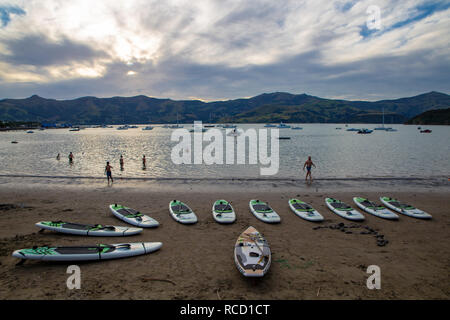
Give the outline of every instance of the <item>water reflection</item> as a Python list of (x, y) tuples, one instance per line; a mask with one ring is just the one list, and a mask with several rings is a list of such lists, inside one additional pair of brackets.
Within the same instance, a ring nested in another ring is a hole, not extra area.
[[(33, 134), (22, 132), (0, 132), (0, 174), (18, 174), (60, 176), (104, 176), (104, 166), (108, 160), (113, 168), (113, 176), (122, 177), (191, 177), (196, 178), (209, 177), (260, 177), (259, 165), (174, 165), (171, 160), (171, 150), (176, 143), (170, 141), (171, 129), (156, 127), (150, 131), (144, 131), (140, 128), (119, 131), (114, 128), (105, 128), (87, 129), (71, 133), (67, 129), (38, 131)], [(280, 170), (276, 177), (304, 177), (302, 168), (307, 156), (311, 155), (317, 169), (313, 171), (313, 177), (374, 177), (385, 176), (408, 177), (446, 176), (450, 171), (450, 143), (450, 126), (434, 126), (432, 134), (420, 134), (415, 126), (394, 125), (398, 132), (376, 131), (369, 135), (361, 135), (343, 130), (336, 130), (336, 124), (301, 124), (303, 130), (280, 129), (280, 136), (290, 136), (291, 140), (280, 140)], [(238, 125), (245, 129), (254, 127), (263, 129), (263, 125)], [(69, 163), (69, 152), (74, 154), (73, 163)], [(123, 166), (120, 162), (121, 154), (123, 158)], [(60, 161), (55, 159), (60, 153)], [(13, 145), (11, 141), (19, 141)]]

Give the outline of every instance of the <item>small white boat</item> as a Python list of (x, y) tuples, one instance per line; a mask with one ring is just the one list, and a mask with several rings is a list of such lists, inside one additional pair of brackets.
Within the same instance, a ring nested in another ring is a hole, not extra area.
[(291, 126), (289, 125), (287, 125), (282, 122), (280, 124), (275, 127), (283, 129), (286, 128), (291, 128)]
[(221, 127), (225, 129), (230, 128), (237, 128), (237, 126), (235, 125), (225, 124)]

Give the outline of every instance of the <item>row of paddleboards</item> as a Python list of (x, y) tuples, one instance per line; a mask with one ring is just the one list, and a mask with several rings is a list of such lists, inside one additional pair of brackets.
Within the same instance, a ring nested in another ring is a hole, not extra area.
[[(423, 219), (431, 219), (431, 215), (406, 203), (403, 203), (396, 199), (388, 197), (380, 197), (381, 204), (362, 197), (354, 197), (353, 200), (357, 207), (365, 212), (381, 218), (395, 220), (399, 218), (395, 212), (403, 214), (412, 217)], [(332, 198), (325, 198), (326, 205), (331, 211), (340, 216), (349, 220), (356, 221), (361, 221), (365, 219), (363, 214), (342, 201)], [(250, 211), (260, 220), (267, 223), (279, 223), (281, 219), (274, 209), (270, 207), (268, 203), (260, 200), (250, 200), (249, 205)], [(185, 224), (197, 223), (198, 219), (193, 210), (186, 204), (178, 200), (172, 200), (169, 205), (169, 210), (172, 217), (178, 222)], [(298, 216), (306, 220), (317, 222), (325, 219), (315, 208), (305, 202), (298, 199), (290, 199), (288, 202), (290, 209)], [(218, 200), (213, 204), (212, 213), (215, 220), (220, 223), (233, 223), (236, 219), (236, 214), (230, 202), (223, 200)]]
[[(399, 201), (399, 200), (389, 197), (380, 197), (381, 203), (377, 203), (368, 199), (361, 197), (354, 197), (353, 200), (356, 205), (365, 212), (381, 218), (392, 220), (396, 220), (400, 217), (395, 212), (408, 216), (421, 219), (432, 219), (431, 215), (413, 206)], [(326, 198), (325, 202), (327, 206), (331, 211), (344, 218), (355, 221), (361, 221), (365, 219), (361, 213), (342, 201), (332, 198)]]
[[(120, 205), (114, 204), (110, 206), (111, 212), (120, 219), (130, 224), (138, 227), (132, 227), (116, 226), (96, 224), (84, 224), (60, 221), (43, 221), (36, 223), (36, 226), (42, 229), (63, 233), (86, 236), (101, 236), (105, 237), (120, 236), (129, 236), (138, 234), (142, 232), (142, 227), (156, 227), (160, 225), (156, 220), (133, 209)], [(379, 217), (392, 220), (400, 218), (396, 214), (387, 208), (389, 208), (400, 213), (417, 218), (427, 219), (431, 218), (431, 215), (409, 205), (402, 203), (395, 199), (384, 197), (379, 198), (385, 206), (375, 203), (365, 198), (359, 197), (354, 197), (353, 200), (358, 207), (366, 212)], [(326, 198), (325, 202), (327, 206), (331, 211), (344, 218), (355, 221), (360, 221), (365, 219), (363, 214), (341, 201), (333, 198)], [(267, 223), (277, 223), (281, 221), (280, 216), (270, 207), (268, 203), (258, 200), (251, 200), (249, 203), (250, 210), (258, 219)], [(177, 221), (184, 224), (192, 224), (198, 221), (197, 217), (190, 207), (184, 203), (178, 200), (173, 200), (170, 204), (169, 209), (171, 216)], [(290, 209), (298, 216), (306, 220), (316, 222), (323, 221), (324, 217), (315, 209), (307, 203), (297, 199), (290, 199), (288, 202)], [(213, 216), (216, 221), (220, 223), (233, 223), (236, 219), (236, 214), (231, 204), (225, 200), (217, 200), (213, 205), (212, 210)]]
[[(134, 227), (113, 226), (96, 224), (82, 224), (59, 221), (41, 221), (36, 224), (39, 228), (64, 233), (89, 236), (126, 236), (135, 235), (142, 232), (142, 228), (154, 228), (159, 226), (158, 221), (134, 209), (118, 204), (111, 204), (109, 208), (113, 215)], [(381, 218), (393, 220), (400, 218), (393, 211), (412, 217), (424, 219), (431, 219), (431, 215), (408, 204), (403, 203), (396, 199), (387, 197), (380, 197), (381, 205), (362, 197), (354, 197), (353, 200), (356, 206), (365, 212)], [(196, 214), (186, 203), (178, 200), (172, 200), (169, 204), (169, 211), (174, 220), (183, 224), (192, 224), (198, 221)], [(249, 208), (253, 215), (260, 220), (267, 223), (279, 223), (281, 219), (274, 209), (266, 202), (259, 200), (249, 200)], [(360, 221), (365, 219), (364, 215), (344, 202), (333, 198), (325, 198), (326, 207), (336, 214), (349, 220)], [(298, 199), (289, 199), (288, 203), (291, 210), (298, 216), (306, 220), (316, 222), (323, 221), (324, 217), (314, 208), (307, 203)], [(236, 213), (230, 202), (222, 199), (215, 201), (212, 207), (212, 214), (215, 221), (225, 224), (232, 223), (236, 220)]]

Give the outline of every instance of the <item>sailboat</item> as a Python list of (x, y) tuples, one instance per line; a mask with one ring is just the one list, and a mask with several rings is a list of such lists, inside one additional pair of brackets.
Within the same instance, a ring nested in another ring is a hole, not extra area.
[(391, 131), (397, 131), (392, 128), (388, 127), (386, 127), (384, 126), (385, 122), (384, 111), (384, 107), (382, 110), (383, 114), (382, 119), (382, 125), (383, 126), (374, 128), (374, 130), (378, 130)]
[(216, 126), (213, 124), (212, 123), (211, 113), (209, 113), (209, 124), (206, 124), (202, 126), (205, 128), (212, 128)]
[(177, 114), (177, 124), (175, 125), (171, 125), (168, 127), (172, 129), (183, 128), (183, 126), (180, 126), (179, 124), (178, 115), (178, 111)]

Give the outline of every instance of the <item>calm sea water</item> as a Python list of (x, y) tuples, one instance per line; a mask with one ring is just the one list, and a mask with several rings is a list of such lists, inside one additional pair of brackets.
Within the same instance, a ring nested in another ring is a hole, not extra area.
[[(416, 126), (392, 125), (398, 132), (375, 131), (368, 135), (360, 135), (355, 132), (347, 132), (345, 125), (335, 124), (300, 124), (303, 130), (280, 129), (280, 136), (290, 136), (291, 140), (279, 140), (280, 165), (278, 174), (274, 176), (260, 176), (259, 165), (174, 165), (171, 159), (171, 151), (176, 142), (171, 142), (170, 138), (173, 130), (157, 127), (150, 131), (144, 131), (139, 128), (120, 131), (113, 128), (89, 128), (76, 132), (71, 132), (67, 129), (59, 129), (40, 131), (30, 134), (22, 131), (12, 132), (0, 132), (0, 175), (36, 175), (77, 177), (81, 176), (104, 177), (104, 169), (106, 161), (110, 161), (113, 168), (113, 176), (129, 177), (200, 178), (298, 178), (305, 176), (302, 170), (304, 162), (309, 154), (318, 168), (312, 171), (315, 178), (407, 177), (450, 177), (450, 126), (428, 126), (434, 131), (430, 134), (420, 134)], [(237, 126), (242, 129), (255, 128), (263, 128), (263, 125), (247, 124)], [(145, 153), (147, 160), (147, 168), (143, 171), (141, 158)], [(68, 153), (72, 151), (75, 157), (73, 165), (69, 165)], [(378, 125), (360, 125), (352, 124), (348, 127), (364, 127), (372, 129)], [(120, 171), (119, 160), (121, 153), (124, 158), (124, 170)], [(61, 160), (56, 160), (57, 153), (61, 153)], [(191, 123), (183, 128), (191, 128)], [(19, 144), (10, 144), (15, 140)]]

